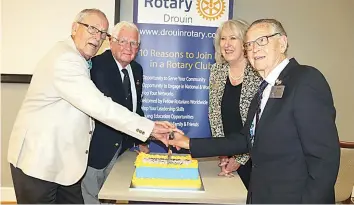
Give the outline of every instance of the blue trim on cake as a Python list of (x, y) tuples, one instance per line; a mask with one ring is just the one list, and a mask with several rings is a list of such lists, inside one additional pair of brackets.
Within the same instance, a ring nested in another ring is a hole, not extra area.
[(199, 179), (199, 173), (197, 168), (164, 168), (144, 167), (138, 167), (140, 168), (136, 168), (136, 177), (139, 178), (150, 178), (169, 179)]

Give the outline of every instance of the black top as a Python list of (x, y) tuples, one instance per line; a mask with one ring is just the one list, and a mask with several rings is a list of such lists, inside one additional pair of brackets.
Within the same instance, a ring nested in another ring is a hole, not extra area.
[(223, 127), (225, 136), (232, 133), (239, 133), (243, 127), (240, 112), (240, 105), (239, 107), (240, 97), (241, 93), (242, 83), (238, 85), (234, 86), (233, 86), (230, 81), (228, 77), (227, 79), (224, 92), (222, 99), (221, 106), (221, 111)]

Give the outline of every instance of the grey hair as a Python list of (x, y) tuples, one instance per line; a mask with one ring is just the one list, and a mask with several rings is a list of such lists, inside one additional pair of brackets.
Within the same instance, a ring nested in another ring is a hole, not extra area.
[(120, 34), (119, 33), (123, 27), (126, 27), (136, 30), (138, 34), (138, 42), (140, 45), (140, 34), (139, 30), (135, 24), (130, 22), (124, 21), (120, 21), (122, 22), (117, 23), (112, 30), (111, 36), (116, 37)]
[[(287, 36), (287, 34), (284, 28), (280, 22), (278, 20), (274, 19), (259, 19), (255, 21), (250, 25), (249, 29), (254, 26), (260, 24), (265, 24), (270, 25), (273, 30), (274, 33), (280, 33), (280, 35)], [(288, 43), (285, 52), (286, 55), (289, 45)]]
[(100, 10), (98, 9), (93, 8), (91, 9), (85, 9), (81, 11), (81, 12), (77, 14), (74, 20), (74, 22), (82, 22), (87, 15), (92, 14), (99, 14), (103, 16), (107, 19), (106, 15)]
[(226, 62), (224, 58), (221, 53), (220, 43), (221, 33), (224, 28), (228, 28), (229, 29), (243, 42), (245, 34), (249, 26), (249, 24), (245, 21), (238, 19), (236, 20), (229, 20), (222, 23), (218, 28), (215, 34), (214, 43), (215, 53), (215, 57), (216, 63), (221, 64), (225, 63)]

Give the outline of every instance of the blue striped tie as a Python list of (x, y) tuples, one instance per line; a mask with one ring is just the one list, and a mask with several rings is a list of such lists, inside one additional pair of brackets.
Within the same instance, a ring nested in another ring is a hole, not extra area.
[(256, 120), (256, 127), (258, 123), (260, 118), (261, 108), (261, 101), (263, 96), (263, 92), (267, 86), (268, 84), (268, 82), (264, 80), (263, 80), (257, 92), (257, 103), (258, 107), (257, 105)]
[(261, 108), (261, 104), (263, 93), (268, 84), (268, 82), (264, 80), (263, 80), (259, 87), (259, 88), (255, 96), (255, 97), (257, 100), (256, 120), (254, 124), (253, 122), (250, 129), (251, 142), (253, 146), (255, 134), (256, 128), (258, 124), (260, 118)]

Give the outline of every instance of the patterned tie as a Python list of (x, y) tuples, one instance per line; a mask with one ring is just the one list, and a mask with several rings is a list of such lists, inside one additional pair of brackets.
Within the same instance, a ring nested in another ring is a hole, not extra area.
[(261, 104), (263, 93), (268, 84), (268, 82), (264, 80), (263, 80), (256, 94), (255, 95), (256, 100), (257, 98), (257, 103), (256, 118), (255, 123), (252, 123), (250, 130), (251, 142), (253, 146), (255, 134), (256, 128), (258, 124), (260, 118), (261, 108)]
[(124, 92), (125, 90), (126, 108), (128, 108), (131, 112), (133, 109), (132, 97), (131, 90), (131, 85), (129, 75), (127, 69), (122, 69), (123, 74), (124, 74), (123, 82)]
[(88, 66), (89, 71), (92, 67), (92, 63), (91, 59), (87, 61), (89, 68)]
[(263, 94), (263, 92), (267, 86), (268, 84), (268, 82), (264, 80), (263, 79), (262, 83), (261, 83), (256, 95), (257, 97), (257, 104), (256, 121), (256, 127), (258, 123), (260, 118), (261, 108), (261, 102)]

